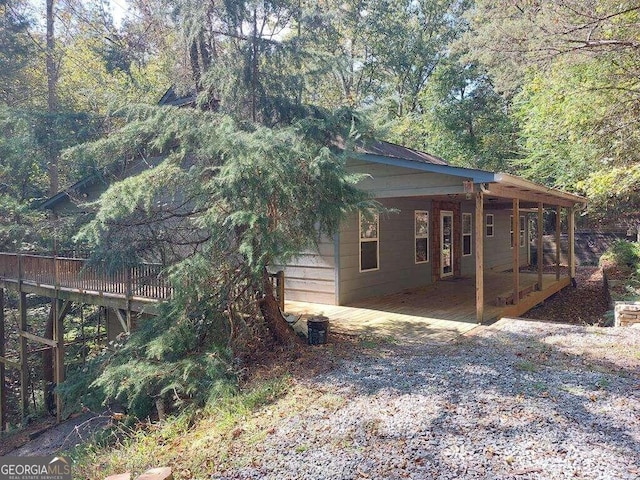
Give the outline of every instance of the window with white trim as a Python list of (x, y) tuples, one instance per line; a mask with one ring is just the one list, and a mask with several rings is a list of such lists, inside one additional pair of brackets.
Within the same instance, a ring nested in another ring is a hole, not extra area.
[(520, 216), (520, 234), (519, 239), (520, 237), (520, 244), (519, 242), (520, 247), (525, 247), (525, 243), (526, 221), (525, 216)]
[(486, 214), (485, 227), (486, 225), (486, 237), (493, 237), (494, 235), (494, 214)]
[(415, 264), (426, 263), (429, 261), (429, 212), (424, 210), (414, 210), (414, 224), (415, 246)]
[(359, 211), (359, 242), (360, 272), (379, 270), (379, 214), (371, 212), (366, 215)]
[(472, 213), (462, 213), (462, 256), (470, 256), (472, 253)]
[(510, 227), (510, 247), (513, 248), (514, 246), (514, 238), (513, 219), (513, 214), (512, 216), (511, 214), (509, 223)]

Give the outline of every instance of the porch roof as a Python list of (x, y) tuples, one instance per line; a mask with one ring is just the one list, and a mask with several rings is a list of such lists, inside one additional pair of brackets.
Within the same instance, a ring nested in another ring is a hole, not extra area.
[(383, 142), (378, 142), (381, 146), (399, 147), (394, 149), (384, 148), (362, 148), (354, 155), (358, 159), (374, 163), (411, 169), (423, 172), (428, 172), (460, 177), (462, 181), (471, 181), (487, 196), (496, 200), (517, 198), (526, 202), (551, 204), (570, 207), (578, 205), (584, 205), (588, 202), (584, 197), (540, 184), (509, 174), (461, 167), (451, 166), (437, 157)]

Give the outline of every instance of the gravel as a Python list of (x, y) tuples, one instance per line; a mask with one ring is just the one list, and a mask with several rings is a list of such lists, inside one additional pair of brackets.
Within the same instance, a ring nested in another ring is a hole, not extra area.
[(447, 344), (410, 347), (382, 343), (376, 348), (360, 349), (329, 372), (301, 381), (318, 392), (318, 401), (306, 406), (302, 412), (284, 419), (232, 469), (215, 474), (212, 479), (406, 479), (640, 479), (640, 329), (601, 328), (518, 320), (503, 320), (491, 328), (477, 329), (475, 334)]

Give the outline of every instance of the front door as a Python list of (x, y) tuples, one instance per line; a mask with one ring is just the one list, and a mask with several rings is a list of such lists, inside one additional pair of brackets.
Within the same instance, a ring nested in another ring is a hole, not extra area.
[(441, 234), (440, 243), (440, 276), (441, 278), (453, 276), (454, 272), (454, 232), (453, 211), (446, 211), (442, 210), (440, 217), (440, 230)]

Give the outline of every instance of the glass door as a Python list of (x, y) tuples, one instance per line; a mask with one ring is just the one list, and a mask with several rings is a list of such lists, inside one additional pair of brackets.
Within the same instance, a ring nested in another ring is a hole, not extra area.
[(440, 276), (444, 278), (445, 277), (453, 276), (454, 271), (453, 264), (454, 260), (453, 253), (453, 241), (454, 237), (453, 224), (453, 211), (441, 211), (441, 240), (440, 244), (441, 248)]

